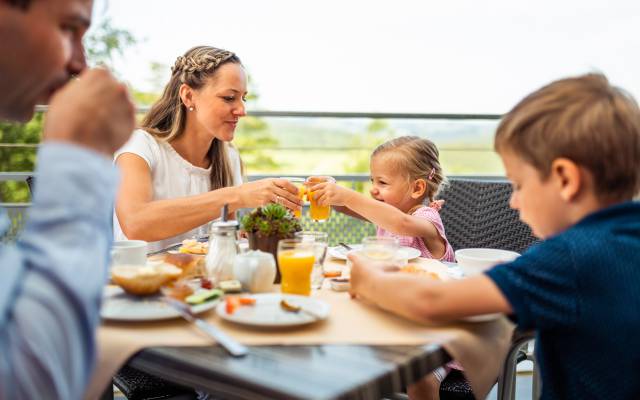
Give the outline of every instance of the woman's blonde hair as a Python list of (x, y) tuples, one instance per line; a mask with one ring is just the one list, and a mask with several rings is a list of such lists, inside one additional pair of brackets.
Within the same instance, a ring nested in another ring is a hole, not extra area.
[(597, 197), (607, 200), (629, 200), (640, 191), (640, 109), (630, 94), (611, 85), (603, 74), (588, 74), (582, 76), (555, 81), (525, 97), (502, 119), (495, 136), (495, 148), (497, 152), (512, 151), (537, 169), (543, 179), (549, 177), (552, 161), (558, 158), (567, 158), (588, 170), (593, 176)]
[(378, 146), (372, 153), (371, 158), (383, 153), (390, 153), (393, 157), (393, 161), (399, 169), (400, 173), (406, 176), (407, 180), (412, 181), (419, 179), (425, 180), (426, 184), (425, 198), (432, 202), (447, 181), (439, 161), (439, 152), (434, 143), (429, 140), (415, 136), (402, 136), (388, 141)]
[[(178, 57), (172, 69), (172, 75), (163, 92), (162, 96), (151, 108), (144, 118), (141, 127), (155, 137), (168, 142), (178, 137), (184, 133), (186, 123), (187, 109), (181, 98), (179, 93), (181, 85), (185, 84), (195, 90), (201, 89), (211, 77), (213, 77), (220, 66), (227, 63), (241, 64), (240, 59), (232, 52), (208, 46), (198, 46), (189, 50), (182, 56)], [(209, 150), (209, 156), (212, 164), (211, 173), (211, 190), (233, 185), (233, 176), (227, 152), (227, 145), (218, 139), (214, 139)]]

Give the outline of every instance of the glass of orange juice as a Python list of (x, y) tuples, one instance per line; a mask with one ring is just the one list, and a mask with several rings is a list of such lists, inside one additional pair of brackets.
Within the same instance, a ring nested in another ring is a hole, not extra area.
[[(330, 215), (331, 211), (331, 206), (319, 206), (315, 198), (314, 197), (314, 193), (308, 190), (307, 192), (307, 196), (310, 202), (310, 211), (309, 209), (311, 219), (318, 221), (323, 221), (328, 219)], [(314, 184), (326, 182), (330, 182), (334, 183), (336, 182), (334, 178), (329, 176), (310, 176), (305, 183), (307, 187), (313, 186)]]
[[(298, 189), (298, 197), (302, 202), (307, 192), (305, 184), (305, 179), (296, 177), (282, 177), (279, 179), (285, 179), (295, 185)], [(293, 210), (293, 213), (296, 218), (302, 218), (302, 208), (298, 210)]]
[(297, 239), (283, 239), (278, 242), (277, 258), (281, 276), (281, 289), (282, 293), (295, 294), (307, 296), (311, 295), (311, 282), (312, 272), (315, 260), (313, 243), (308, 242), (304, 242)]

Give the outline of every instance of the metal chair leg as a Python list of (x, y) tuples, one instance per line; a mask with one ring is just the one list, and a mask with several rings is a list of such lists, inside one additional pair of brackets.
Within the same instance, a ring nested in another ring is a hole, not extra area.
[(531, 339), (531, 337), (523, 337), (519, 338), (515, 338), (505, 361), (503, 364), (498, 380), (498, 400), (513, 400), (515, 397), (515, 393), (516, 371), (518, 355), (520, 351)]
[(539, 372), (539, 368), (537, 362), (535, 362), (535, 357), (533, 357), (534, 359), (534, 364), (532, 382), (532, 399), (534, 400), (538, 400), (540, 399), (542, 384), (541, 378)]

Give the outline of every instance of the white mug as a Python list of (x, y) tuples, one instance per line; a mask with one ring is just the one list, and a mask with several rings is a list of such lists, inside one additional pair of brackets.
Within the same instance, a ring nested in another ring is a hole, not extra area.
[(112, 265), (138, 265), (142, 266), (146, 265), (147, 259), (147, 242), (140, 240), (124, 240), (120, 241), (114, 241), (111, 252), (112, 261)]

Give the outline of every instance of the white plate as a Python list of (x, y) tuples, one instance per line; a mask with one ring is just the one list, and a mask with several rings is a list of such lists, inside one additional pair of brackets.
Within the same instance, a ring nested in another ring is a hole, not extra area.
[[(329, 315), (330, 308), (328, 304), (320, 300), (310, 297), (295, 295), (275, 293), (264, 293), (250, 296), (256, 299), (255, 305), (249, 306), (238, 306), (233, 314), (227, 314), (224, 302), (220, 303), (216, 309), (217, 314), (223, 319), (236, 323), (264, 327), (281, 327), (303, 325), (326, 319)], [(313, 315), (303, 311), (295, 312), (289, 312), (282, 309), (279, 302), (284, 298), (289, 303), (310, 311)]]
[[(100, 314), (103, 319), (119, 321), (152, 321), (179, 318), (180, 314), (172, 308), (163, 302), (160, 295), (149, 296), (143, 297), (133, 296), (126, 293), (119, 287), (113, 286), (108, 286), (103, 293), (103, 302)], [(191, 307), (192, 311), (197, 314), (213, 309), (221, 300), (218, 299)]]
[[(328, 248), (329, 255), (337, 259), (346, 260), (346, 257), (350, 250), (348, 250), (342, 246), (337, 246), (333, 247)], [(420, 257), (420, 251), (414, 248), (410, 247), (403, 246), (398, 249), (408, 261)], [(359, 250), (363, 247), (359, 244), (348, 245), (354, 249), (350, 251)]]

